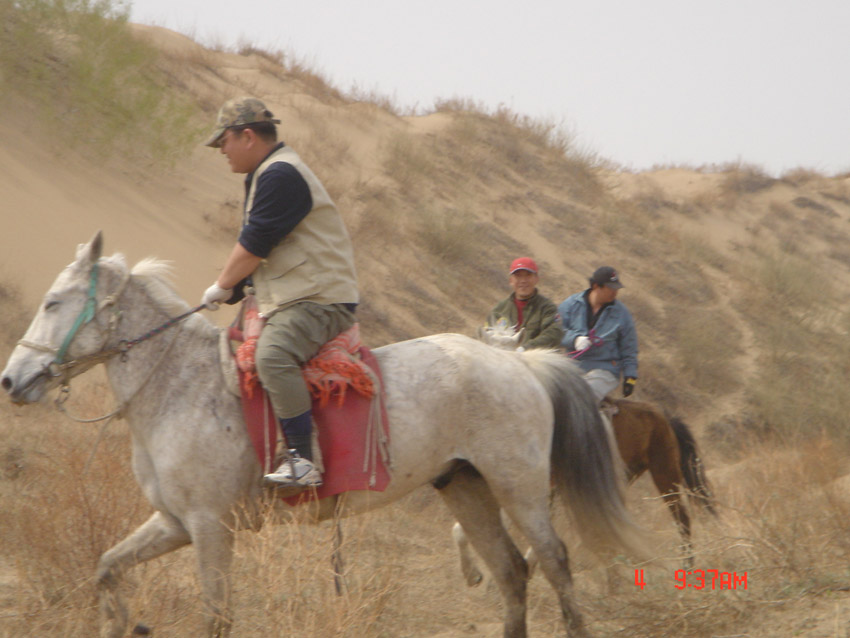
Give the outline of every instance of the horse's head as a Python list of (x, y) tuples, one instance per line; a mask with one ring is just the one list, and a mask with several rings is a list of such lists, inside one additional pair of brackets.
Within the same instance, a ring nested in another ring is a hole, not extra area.
[(501, 321), (491, 326), (478, 327), (478, 337), (480, 341), (499, 348), (509, 350), (515, 350), (522, 342), (524, 334), (524, 327), (516, 332), (504, 322)]
[(66, 362), (88, 356), (101, 350), (107, 337), (106, 321), (97, 314), (102, 307), (97, 302), (98, 290), (106, 290), (108, 276), (99, 266), (102, 249), (102, 236), (99, 230), (88, 244), (78, 246), (75, 260), (61, 272), (45, 296), (27, 331), (12, 353), (0, 378), (0, 385), (16, 403), (30, 403), (40, 400), (47, 391), (88, 368), (91, 365), (65, 366)]

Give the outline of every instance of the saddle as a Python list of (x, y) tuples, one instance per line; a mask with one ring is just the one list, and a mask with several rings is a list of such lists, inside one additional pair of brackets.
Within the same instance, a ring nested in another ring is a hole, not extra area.
[[(353, 490), (383, 491), (390, 482), (389, 429), (382, 378), (378, 363), (371, 351), (360, 343), (358, 323), (322, 347), (314, 358), (301, 368), (312, 397), (314, 461), (323, 473), (323, 485), (315, 490), (309, 490), (285, 500), (293, 504), (326, 497)], [(235, 323), (221, 333), (220, 342), (222, 369), (230, 391), (240, 397), (248, 433), (265, 474), (275, 467), (278, 432), (277, 422), (270, 401), (257, 376), (252, 359), (262, 325), (253, 297), (246, 299)]]
[(612, 420), (615, 415), (619, 412), (619, 408), (615, 402), (611, 399), (605, 396), (600, 403), (600, 411), (607, 416), (609, 420)]

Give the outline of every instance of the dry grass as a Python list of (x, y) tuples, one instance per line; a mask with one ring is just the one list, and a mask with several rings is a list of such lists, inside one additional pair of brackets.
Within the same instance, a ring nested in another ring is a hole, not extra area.
[[(99, 556), (146, 517), (150, 507), (144, 500), (130, 473), (127, 436), (113, 423), (95, 448), (97, 432), (91, 425), (75, 424), (61, 417), (48, 407), (38, 406), (25, 410), (3, 406), (3, 458), (14, 459), (14, 472), (7, 471), (0, 486), (6, 523), (3, 527), (3, 537), (17, 590), (14, 612), (5, 618), (6, 635), (45, 635), (84, 636), (96, 622), (92, 576)], [(96, 384), (75, 407), (88, 415), (104, 414), (105, 406), (97, 397), (108, 395), (103, 386)]]
[[(694, 421), (712, 481), (723, 505), (719, 522), (696, 516), (697, 567), (749, 574), (747, 591), (677, 590), (671, 566), (646, 566), (647, 588), (635, 588), (633, 566), (621, 564), (608, 573), (593, 567), (564, 524), (576, 570), (576, 593), (595, 636), (838, 635), (806, 610), (846, 599), (849, 501), (846, 468), (850, 318), (841, 268), (848, 262), (850, 186), (802, 169), (774, 179), (755, 166), (725, 165), (719, 188), (687, 198), (652, 187), (627, 200), (615, 201), (598, 179), (599, 160), (550, 123), (534, 121), (504, 109), (490, 111), (468, 100), (449, 100), (436, 104), (449, 123), (425, 135), (402, 119), (370, 117), (371, 110), (344, 111), (354, 100), (399, 113), (387, 99), (355, 88), (347, 94), (335, 89), (304, 60), (242, 43), (238, 53), (255, 57), (260, 71), (323, 102), (301, 107), (293, 144), (323, 179), (350, 223), (362, 279), (368, 282), (359, 314), (369, 339), (379, 343), (445, 330), (469, 332), (505, 292), (504, 263), (540, 245), (548, 295), (558, 300), (567, 284), (585, 280), (577, 267), (607, 253), (634, 267), (627, 303), (638, 320), (642, 349), (639, 394)], [(382, 511), (345, 523), (348, 594), (336, 598), (329, 567), (330, 527), (284, 524), (238, 535), (235, 569), (235, 637), (298, 633), (369, 638), (498, 636), (501, 602), (492, 587), (466, 592), (449, 543), (450, 516), (427, 488)], [(90, 636), (96, 619), (92, 576), (99, 554), (147, 516), (150, 510), (129, 473), (126, 425), (112, 423), (89, 464), (98, 428), (69, 423), (44, 406), (20, 408), (0, 406), (0, 538), (7, 550), (0, 564), (0, 637), (30, 635)], [(192, 551), (188, 549), (132, 570), (126, 591), (132, 618), (154, 626), (157, 637), (197, 635), (201, 623)], [(70, 112), (79, 96), (61, 74), (79, 71), (70, 58), (95, 53), (71, 39), (47, 64), (36, 46), (55, 47), (58, 41), (0, 3), (5, 29), (0, 39), (0, 61), (5, 77), (29, 78), (34, 97), (60, 95)], [(217, 53), (202, 48), (187, 58), (140, 66), (143, 78), (187, 98), (209, 115), (223, 99)], [(629, 506), (642, 523), (663, 533), (663, 555), (676, 554), (676, 532), (647, 478), (629, 491)], [(533, 638), (564, 635), (552, 591), (539, 574), (531, 581), (529, 621)], [(135, 63), (130, 50), (97, 66), (95, 101), (81, 109), (80, 132), (103, 112), (113, 81), (128, 76), (113, 63)], [(0, 287), (4, 315), (0, 339), (4, 358), (26, 327), (18, 291), (5, 282)], [(356, 126), (379, 139), (376, 175), (349, 169), (359, 158), (344, 125), (357, 119)], [(707, 241), (696, 223), (709, 216), (742, 224), (732, 249)], [(94, 415), (110, 409), (97, 376), (77, 397), (76, 411)], [(225, 202), (205, 219), (215, 237), (233, 236), (235, 202)], [(184, 66), (200, 77), (189, 98)], [(90, 25), (93, 41), (110, 42)], [(142, 84), (138, 105), (149, 104)], [(138, 110), (121, 114), (135, 122)]]
[(678, 369), (682, 370), (697, 388), (714, 396), (721, 395), (737, 388), (740, 381), (736, 361), (740, 351), (732, 345), (740, 342), (740, 335), (732, 321), (719, 312), (706, 313), (703, 309), (690, 308), (677, 311), (670, 319), (669, 336), (669, 344), (674, 346)]
[(400, 191), (405, 194), (409, 194), (414, 187), (424, 185), (434, 177), (437, 169), (433, 159), (417, 135), (405, 132), (399, 132), (392, 135), (385, 143), (383, 154), (383, 173), (397, 183)]
[[(646, 637), (746, 633), (756, 636), (785, 635), (786, 625), (771, 626), (771, 612), (779, 605), (789, 605), (845, 590), (850, 547), (845, 531), (850, 520), (846, 459), (831, 437), (820, 435), (789, 448), (777, 442), (750, 443), (746, 451), (738, 450), (743, 462), (723, 468), (707, 464), (721, 507), (718, 521), (695, 511), (696, 568), (745, 575), (748, 587), (729, 590), (726, 579), (702, 590), (676, 588), (679, 565), (669, 562), (643, 566), (646, 588), (634, 586), (634, 565), (619, 562), (606, 569), (595, 567), (561, 518), (558, 526), (569, 540), (576, 573), (576, 595), (594, 635)], [(498, 635), (499, 601), (491, 587), (465, 592), (447, 535), (451, 519), (430, 490), (412, 495), (391, 508), (344, 522), (347, 592), (340, 598), (334, 593), (330, 562), (332, 526), (311, 526), (296, 522), (265, 526), (261, 532), (238, 534), (234, 572), (235, 637), (299, 633), (363, 638)], [(91, 576), (99, 554), (147, 516), (148, 510), (127, 468), (127, 436), (122, 423), (111, 426), (88, 464), (97, 431), (59, 419), (47, 406), (24, 409), (3, 407), (4, 472), (0, 488), (0, 503), (10, 522), (1, 528), (8, 561), (1, 591), (6, 611), (0, 618), (0, 636), (41, 635), (89, 637), (97, 618)], [(134, 569), (124, 590), (133, 622), (144, 622), (163, 638), (198, 634), (201, 618), (190, 548)], [(676, 540), (670, 519), (646, 478), (629, 491), (629, 506), (643, 525), (657, 529), (664, 539), (663, 555), (674, 557)], [(563, 629), (551, 590), (539, 573), (531, 582), (529, 622), (532, 636), (562, 636)], [(94, 413), (104, 410), (97, 382), (78, 396), (76, 411)]]
[(724, 166), (722, 171), (725, 175), (721, 190), (721, 196), (728, 200), (732, 200), (770, 188), (779, 181), (767, 174), (762, 168), (751, 164), (737, 163)]

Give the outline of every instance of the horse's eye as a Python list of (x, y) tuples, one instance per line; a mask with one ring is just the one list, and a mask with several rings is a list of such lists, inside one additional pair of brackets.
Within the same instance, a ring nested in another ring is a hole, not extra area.
[(54, 308), (60, 304), (60, 302), (55, 300), (53, 300), (45, 302), (44, 311), (49, 311), (53, 308)]

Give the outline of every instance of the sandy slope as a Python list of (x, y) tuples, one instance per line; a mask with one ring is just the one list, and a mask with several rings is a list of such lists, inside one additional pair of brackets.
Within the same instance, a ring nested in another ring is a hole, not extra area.
[[(193, 305), (215, 276), (229, 249), (242, 195), (242, 177), (230, 173), (223, 156), (199, 145), (189, 158), (170, 170), (143, 169), (114, 160), (99, 165), (48, 137), (45, 126), (22, 109), (6, 108), (0, 116), (0, 190), (3, 194), (0, 280), (20, 288), (29, 315), (56, 274), (72, 259), (76, 245), (86, 241), (99, 229), (104, 231), (107, 253), (123, 252), (131, 263), (150, 255), (173, 261), (178, 291)], [(185, 37), (159, 29), (138, 28), (179, 59), (203, 59), (215, 74), (186, 76), (198, 92), (216, 100), (252, 88), (283, 121), (282, 128), (294, 147), (326, 150), (340, 162), (314, 167), (339, 193), (364, 193), (363, 184), (384, 185), (382, 152), (396, 131), (427, 138), (451, 125), (451, 117), (443, 113), (421, 118), (399, 118), (370, 104), (340, 104), (331, 95), (324, 102), (300, 89), (296, 79), (274, 76), (257, 57), (205, 51)], [(598, 227), (630, 220), (606, 220), (602, 208), (575, 201), (577, 223), (554, 222), (551, 214), (533, 203), (529, 184), (514, 174), (508, 179), (470, 184), (469, 201), (481, 202), (476, 218), (507, 232), (521, 249), (546, 265), (545, 292), (558, 300), (583, 286), (590, 269), (602, 261), (624, 264), (627, 287), (622, 298), (642, 304), (645, 315), (657, 321), (642, 327), (642, 344), (656, 370), (672, 364), (664, 326), (680, 291), (660, 288), (653, 279), (672, 267), (661, 256), (632, 253), (610, 241)], [(455, 287), (463, 272), (446, 273), (407, 246), (388, 245), (368, 226), (377, 204), (344, 194), (339, 206), (354, 236), (361, 282), (373, 305), (369, 320), (377, 323), (381, 312), (392, 315), (400, 333), (413, 336), (446, 328), (471, 333), (482, 312), (507, 290), (492, 283), (467, 282), (475, 300), (450, 316), (417, 314), (419, 300), (432, 296), (449, 307), (468, 289)], [(727, 210), (699, 206), (684, 215), (663, 202), (680, 208), (716, 196), (724, 180), (720, 174), (673, 169), (635, 175), (612, 172), (607, 178), (613, 196), (625, 202), (636, 197), (655, 198), (672, 238), (697, 236), (721, 256), (731, 258), (760, 231), (759, 241), (777, 241), (761, 228), (772, 205), (789, 205), (802, 194), (786, 183), (754, 195), (746, 206)], [(754, 331), (738, 315), (737, 305), (748, 287), (738, 274), (706, 263), (703, 274), (713, 293), (709, 311), (726, 313), (738, 333), (736, 364), (745, 379), (753, 372)], [(833, 635), (831, 627), (847, 625), (850, 609), (838, 594), (834, 602), (814, 601), (788, 614), (817, 615), (806, 636)], [(739, 409), (741, 396), (733, 392), (716, 402), (683, 406), (700, 430), (707, 422)], [(850, 200), (825, 199), (816, 192), (806, 194), (829, 206), (841, 224), (850, 221)], [(762, 623), (767, 635), (798, 625), (779, 619)], [(850, 277), (836, 266), (837, 295), (850, 292)], [(814, 251), (828, 249), (825, 239), (812, 237), (808, 246)], [(556, 185), (532, 194), (562, 196)], [(486, 625), (478, 635), (498, 635), (499, 627)], [(848, 188), (847, 179), (830, 184), (835, 193)], [(210, 316), (221, 324), (230, 318), (230, 310)], [(508, 264), (512, 248), (504, 250), (499, 259)], [(471, 634), (465, 630), (460, 634), (443, 631), (438, 638)], [(639, 239), (648, 229), (637, 226), (633, 235)]]

